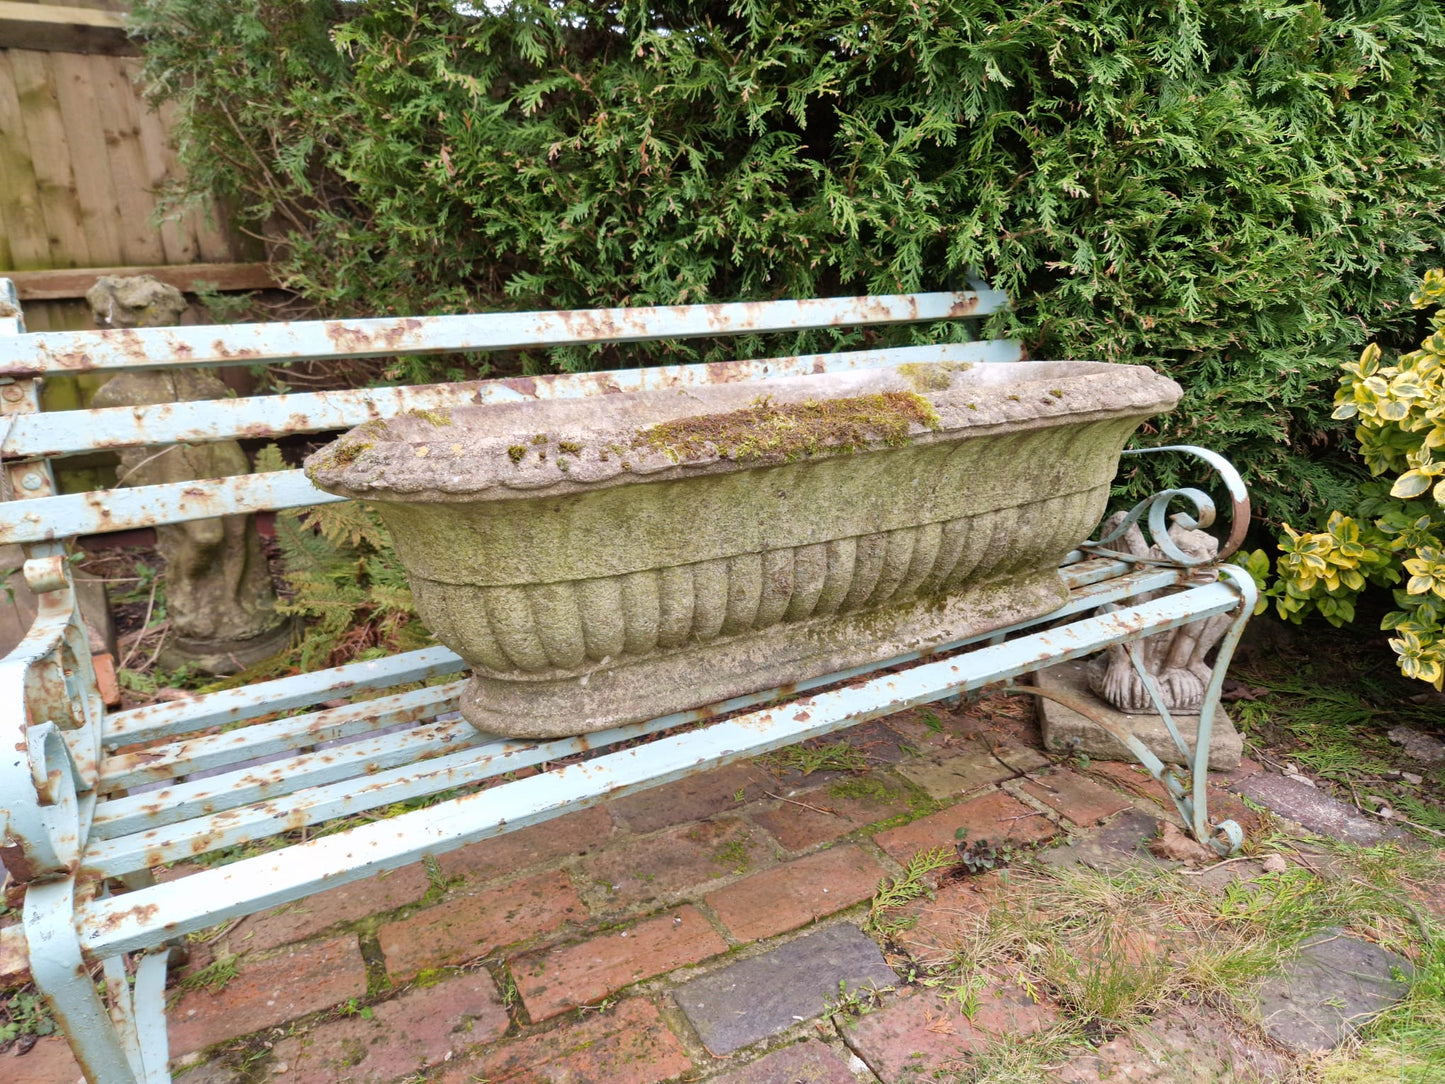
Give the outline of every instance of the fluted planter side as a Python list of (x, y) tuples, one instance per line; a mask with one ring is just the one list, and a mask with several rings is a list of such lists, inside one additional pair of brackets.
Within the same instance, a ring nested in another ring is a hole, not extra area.
[[(486, 731), (533, 737), (583, 732), (693, 706), (1045, 614), (1066, 599), (1057, 564), (1100, 520), (1121, 447), (1141, 419), (1173, 404), (1179, 389), (1147, 369), (1086, 363), (1020, 363), (1007, 366), (941, 367), (926, 373), (866, 372), (771, 380), (763, 388), (729, 385), (574, 402), (480, 407), (362, 427), (307, 462), (317, 485), (377, 503), (409, 571), (419, 613), (434, 635), (476, 667), (462, 711)], [(758, 412), (828, 401), (902, 405), (910, 423), (889, 419), (889, 442), (869, 438), (849, 452), (818, 446), (749, 461), (724, 438), (667, 441), (699, 420), (738, 418), (753, 426), (794, 424)]]

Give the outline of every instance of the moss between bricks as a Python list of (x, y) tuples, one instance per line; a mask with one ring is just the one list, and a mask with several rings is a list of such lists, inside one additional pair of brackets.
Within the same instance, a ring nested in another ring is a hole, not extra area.
[(937, 430), (941, 423), (930, 402), (914, 392), (891, 391), (872, 395), (781, 405), (766, 397), (741, 410), (700, 416), (655, 425), (640, 432), (632, 444), (636, 448), (649, 447), (663, 452), (675, 461), (697, 460), (713, 454), (739, 462), (761, 460), (788, 462), (824, 452), (851, 452), (881, 443), (890, 446), (904, 445), (914, 424)]

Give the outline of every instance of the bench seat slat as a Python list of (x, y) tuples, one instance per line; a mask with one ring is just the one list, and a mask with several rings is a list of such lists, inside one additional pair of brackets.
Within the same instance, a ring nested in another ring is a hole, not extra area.
[[(154, 864), (217, 848), (256, 841), (277, 832), (317, 823), (335, 816), (357, 812), (486, 778), (492, 750), (504, 743), (478, 745), (480, 762), (466, 752), (445, 755), (410, 769), (403, 763), (388, 771), (367, 774), (364, 790), (370, 797), (358, 804), (346, 782), (313, 785), (317, 780), (303, 778), (306, 769), (319, 760), (300, 760), (290, 768), (265, 765), (258, 774), (247, 764), (228, 776), (172, 787), (165, 795), (145, 794), (108, 803), (112, 811), (101, 818), (112, 828), (98, 827), (97, 834), (112, 834), (111, 841), (96, 844), (86, 861), (88, 869), (113, 875), (131, 863)], [(1148, 568), (1122, 573), (1121, 562), (1091, 558), (1065, 572), (1080, 583), (1065, 606), (1039, 620), (1039, 625), (1087, 612), (1113, 600), (1179, 584), (1179, 570)], [(728, 712), (744, 710), (775, 698), (778, 690), (768, 690), (641, 724), (649, 733)], [(182, 809), (185, 815), (204, 814), (188, 822), (127, 836), (114, 835), (137, 822), (130, 819), (148, 805)], [(799, 693), (873, 673), (878, 669), (918, 660), (924, 652), (914, 653), (799, 682), (794, 686)], [(541, 760), (604, 746), (615, 732), (578, 739), (576, 745), (543, 744)], [(512, 751), (502, 771), (542, 762), (521, 751)], [(261, 727), (267, 735), (286, 719), (213, 736), (219, 741)], [(279, 810), (273, 797), (288, 786), (281, 779), (294, 777), (292, 798)], [(937, 648), (938, 653), (988, 638), (986, 633)], [(267, 799), (248, 808), (240, 808), (242, 800)], [(1097, 577), (1104, 570), (1113, 570), (1113, 578), (1101, 581)], [(346, 759), (363, 765), (368, 752)], [(635, 737), (635, 729), (625, 727), (616, 732)], [(233, 794), (226, 795), (232, 777), (237, 780)], [(386, 737), (387, 748), (398, 738)], [(214, 811), (203, 807), (213, 801)]]
[[(11, 457), (59, 456), (143, 445), (269, 437), (344, 429), (414, 409), (441, 410), (468, 404), (570, 398), (621, 391), (637, 391), (708, 383), (714, 365), (693, 365), (463, 382), (422, 386), (367, 388), (148, 405), (14, 415), (0, 452)], [(756, 379), (765, 378), (910, 363), (1015, 362), (1022, 354), (1018, 343), (1007, 339), (766, 359), (750, 363)]]
[(172, 779), (178, 774), (189, 775), (312, 745), (343, 739), (385, 727), (421, 720), (455, 709), (464, 682), (454, 682), (245, 726), (107, 757), (102, 760), (99, 788), (104, 792)]
[(0, 338), (0, 374), (18, 377), (145, 368), (272, 364), (331, 357), (382, 357), (398, 355), (544, 348), (561, 345), (729, 335), (817, 328), (977, 318), (1007, 308), (1007, 297), (998, 290), (660, 307), (459, 315), (132, 329), (97, 332), (50, 332)]
[(92, 829), (92, 838), (107, 839), (272, 800), (310, 788), (372, 776), (390, 768), (416, 764), (429, 758), (481, 745), (485, 738), (464, 719), (444, 722), (432, 722), (379, 733), (312, 752), (243, 763), (230, 770), (98, 803)]
[(604, 745), (652, 734), (690, 720), (679, 715), (618, 728), (610, 731), (540, 743), (496, 739), (416, 763), (400, 765), (356, 779), (344, 779), (298, 790), (279, 798), (110, 839), (92, 838), (81, 864), (90, 875), (113, 876), (259, 840), (281, 833), (486, 781), (503, 774), (566, 758)]
[(454, 674), (467, 669), (466, 664), (448, 648), (434, 646), (379, 659), (362, 661), (191, 698), (122, 711), (107, 717), (101, 741), (108, 749), (186, 735), (215, 726), (228, 725), (291, 709), (308, 708), (320, 702), (361, 691)]
[[(215, 726), (235, 724), (274, 712), (306, 707), (356, 690), (371, 689), (465, 671), (467, 665), (447, 648), (436, 646), (377, 660), (371, 660), (256, 684), (245, 690), (228, 690), (121, 712), (108, 717), (102, 741), (107, 749), (179, 737)], [(1073, 595), (1065, 606), (1039, 619), (1050, 622), (1143, 591), (1162, 589), (1180, 583), (1178, 572), (1154, 568), (1132, 569), (1126, 562), (1091, 557), (1061, 569), (1061, 576)], [(935, 652), (943, 652), (988, 637), (984, 635), (940, 646)], [(917, 655), (878, 663), (883, 667)]]
[[(825, 692), (621, 750), (406, 813), (153, 887), (78, 905), (76, 922), (84, 950), (101, 957), (147, 947), (164, 937), (182, 935), (258, 909), (275, 906), (413, 862), (429, 854), (543, 821), (562, 811), (579, 808), (871, 719), (1029, 672), (1041, 657), (1062, 662), (1082, 657), (1119, 638), (1137, 638), (1238, 609), (1240, 597), (1234, 586), (1221, 580), (1140, 604), (1123, 614), (1099, 614), (1058, 629), (1048, 628), (1014, 640)], [(117, 839), (88, 851), (83, 862), (88, 869), (115, 864)], [(284, 822), (286, 811), (278, 809), (271, 816)]]

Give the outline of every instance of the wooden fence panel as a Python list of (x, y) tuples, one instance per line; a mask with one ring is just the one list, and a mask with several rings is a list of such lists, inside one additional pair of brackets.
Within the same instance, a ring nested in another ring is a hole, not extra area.
[[(23, 299), (27, 299), (27, 272), (74, 269), (85, 273), (35, 283), (40, 296), (28, 295), (27, 322), (35, 330), (88, 327), (83, 295), (91, 272), (158, 271), (184, 288), (198, 280), (250, 283), (267, 275), (252, 262), (262, 255), (259, 246), (232, 232), (217, 209), (194, 208), (160, 221), (156, 213), (164, 188), (179, 175), (165, 112), (159, 114), (145, 102), (138, 84), (141, 61), (119, 28), (123, 0), (75, 0), (63, 6), (0, 0), (0, 274), (15, 278)], [(196, 263), (209, 265), (190, 276), (185, 270)]]

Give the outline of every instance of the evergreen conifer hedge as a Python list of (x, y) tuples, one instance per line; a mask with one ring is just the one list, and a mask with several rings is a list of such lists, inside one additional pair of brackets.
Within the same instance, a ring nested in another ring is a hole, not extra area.
[[(1145, 362), (1179, 379), (1188, 397), (1152, 438), (1210, 444), (1241, 462), (1269, 516), (1307, 521), (1313, 509), (1345, 504), (1357, 470), (1335, 445), (1347, 432), (1329, 421), (1336, 368), (1370, 338), (1415, 339), (1408, 294), (1445, 245), (1445, 0), (1122, 0), (492, 1), (475, 5), (398, 0), (138, 0), (134, 15), (155, 96), (178, 104), (183, 161), (193, 187), (226, 193), (272, 242), (288, 280), (329, 313), (669, 303), (959, 287), (974, 273), (1011, 292), (1018, 307), (991, 330), (1021, 335), (1034, 355)], [(563, 350), (549, 363), (575, 369), (611, 359)]]

